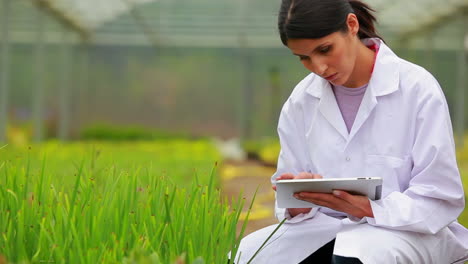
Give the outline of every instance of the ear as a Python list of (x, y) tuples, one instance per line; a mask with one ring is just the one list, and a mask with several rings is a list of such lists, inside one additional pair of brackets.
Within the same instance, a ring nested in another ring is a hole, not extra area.
[(351, 14), (348, 14), (347, 21), (348, 31), (354, 36), (355, 34), (356, 36), (359, 31), (359, 23), (358, 19), (356, 15), (352, 13), (350, 13)]

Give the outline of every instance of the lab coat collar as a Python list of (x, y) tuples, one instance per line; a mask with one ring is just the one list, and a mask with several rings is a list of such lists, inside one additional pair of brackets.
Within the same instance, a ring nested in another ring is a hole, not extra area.
[(373, 38), (369, 39), (363, 39), (364, 44), (368, 45), (372, 42), (378, 45), (379, 49), (374, 67), (373, 73), (369, 82), (369, 86), (371, 89), (374, 96), (382, 96), (390, 94), (398, 90), (399, 88), (399, 57), (381, 40), (377, 38)]

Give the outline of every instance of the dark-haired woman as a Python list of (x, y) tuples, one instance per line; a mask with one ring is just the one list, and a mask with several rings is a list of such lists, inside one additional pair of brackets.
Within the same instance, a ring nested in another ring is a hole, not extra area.
[[(274, 186), (277, 179), (360, 177), (383, 177), (382, 199), (375, 201), (343, 191), (336, 191), (332, 194), (300, 192), (295, 197), (320, 206), (312, 208), (275, 208), (278, 219), (288, 218), (252, 263), (413, 263), (430, 264), (461, 263), (468, 258), (468, 230), (456, 221), (464, 206), (464, 193), (456, 161), (452, 129), (446, 100), (438, 83), (429, 72), (396, 56), (375, 32), (373, 10), (361, 1), (335, 0), (283, 0), (279, 14), (279, 30), (282, 41), (311, 73), (297, 85), (282, 109), (278, 126), (281, 148), (277, 171), (271, 179)], [(253, 233), (243, 239), (236, 263), (246, 263), (276, 226), (270, 226)]]

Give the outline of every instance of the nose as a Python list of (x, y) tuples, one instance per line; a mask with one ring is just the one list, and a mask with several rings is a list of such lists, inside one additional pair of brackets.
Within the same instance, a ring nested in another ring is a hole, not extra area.
[(315, 59), (317, 60), (308, 60), (304, 65), (308, 70), (321, 76), (324, 76), (326, 72), (328, 67), (327, 66), (323, 61), (319, 60)]

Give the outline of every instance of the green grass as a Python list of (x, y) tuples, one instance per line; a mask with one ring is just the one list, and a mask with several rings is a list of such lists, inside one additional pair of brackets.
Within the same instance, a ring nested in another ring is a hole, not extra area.
[[(226, 263), (229, 250), (235, 252), (243, 233), (237, 234), (236, 230), (244, 200), (240, 198), (228, 202), (220, 193), (215, 163), (221, 161), (220, 155), (208, 141), (171, 140), (163, 142), (103, 142), (69, 143), (49, 142), (24, 148), (9, 146), (0, 148), (0, 228), (0, 263), (3, 255), (10, 263), (215, 263)], [(458, 150), (457, 155), (465, 189), (468, 190), (468, 148)], [(460, 223), (468, 227), (468, 211), (464, 210), (459, 219)]]
[[(457, 160), (461, 176), (463, 187), (464, 185), (465, 195), (465, 203), (468, 203), (468, 144), (466, 142), (464, 146), (457, 146)], [(459, 222), (466, 227), (468, 227), (468, 211), (465, 206), (464, 210), (461, 214), (458, 219)], [(468, 142), (468, 135), (466, 135), (464, 141)]]
[(50, 142), (43, 145), (34, 145), (29, 149), (16, 148), (8, 146), (0, 150), (0, 235), (0, 254), (5, 256), (8, 261), (14, 263), (175, 263), (226, 263), (229, 250), (235, 252), (243, 233), (236, 235), (236, 228), (243, 205), (243, 199), (239, 198), (229, 203), (221, 196), (218, 185), (215, 162), (220, 157), (211, 145), (206, 142), (175, 141), (163, 143), (153, 142), (127, 143), (77, 143), (65, 144)]
[[(462, 162), (464, 163), (459, 163), (460, 171), (462, 178), (464, 188), (465, 192), (465, 203), (468, 203), (468, 163), (466, 162)], [(468, 211), (465, 205), (465, 209), (464, 210), (461, 214), (458, 220), (460, 223), (466, 227), (468, 227)]]
[[(64, 144), (57, 141), (52, 141), (38, 145), (31, 145), (27, 147), (20, 147), (8, 146), (0, 150), (0, 161), (14, 162), (16, 164), (25, 164), (30, 161), (31, 169), (40, 168), (42, 160), (45, 156), (47, 160), (47, 172), (58, 178), (59, 184), (71, 185), (68, 176), (74, 174), (81, 161), (86, 158), (88, 168), (92, 174), (98, 174), (112, 168), (129, 173), (138, 169), (146, 170), (153, 175), (171, 175), (167, 179), (183, 186), (189, 185), (191, 179), (196, 172), (202, 181), (207, 181), (212, 167), (215, 162), (222, 162), (221, 154), (207, 141), (167, 140), (169, 141), (145, 141), (123, 142), (101, 142), (97, 141), (77, 142)], [(32, 157), (29, 161), (27, 156)]]

